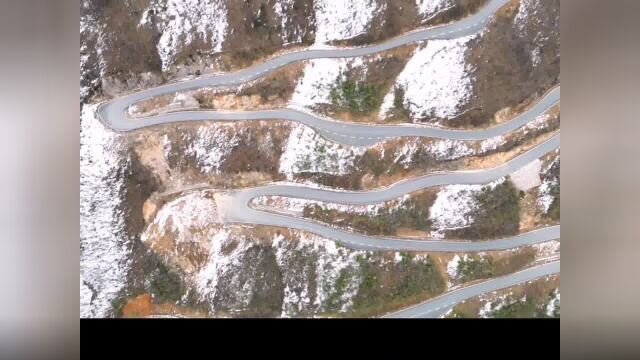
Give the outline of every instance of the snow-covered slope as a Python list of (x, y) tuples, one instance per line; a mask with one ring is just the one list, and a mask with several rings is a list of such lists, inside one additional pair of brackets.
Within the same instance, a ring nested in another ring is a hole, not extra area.
[(452, 5), (452, 0), (416, 0), (416, 4), (418, 13), (422, 16), (427, 17), (431, 16), (440, 11)]
[[(209, 306), (209, 315), (221, 317), (259, 313), (266, 316), (284, 317), (303, 316), (310, 317), (324, 313), (335, 314), (353, 311), (363, 283), (373, 270), (376, 274), (383, 272), (397, 276), (409, 276), (407, 266), (415, 266), (414, 271), (418, 271), (431, 261), (422, 254), (404, 259), (401, 253), (393, 252), (381, 253), (354, 250), (337, 245), (334, 241), (311, 234), (293, 230), (280, 231), (225, 224), (211, 224), (206, 227), (184, 223), (182, 228), (191, 234), (187, 241), (177, 233), (172, 234), (172, 225), (166, 221), (163, 229), (158, 228), (159, 222), (155, 220), (142, 237), (148, 245), (175, 270), (179, 272), (189, 291), (194, 291), (198, 298)], [(369, 266), (363, 266), (364, 261), (371, 261)]]
[(236, 133), (227, 128), (219, 127), (201, 126), (194, 137), (186, 139), (187, 146), (185, 150), (185, 155), (194, 157), (201, 171), (205, 173), (217, 172), (226, 156), (228, 156), (240, 140)]
[(398, 77), (394, 86), (384, 99), (380, 111), (380, 117), (384, 119), (394, 103), (395, 88), (400, 86), (404, 91), (403, 106), (409, 111), (414, 121), (426, 117), (430, 123), (438, 124), (440, 119), (449, 119), (459, 114), (459, 109), (470, 99), (472, 82), (469, 76), (470, 68), (465, 62), (465, 55), (466, 45), (474, 36), (468, 36), (451, 40), (436, 40), (428, 41), (426, 45), (418, 49), (408, 62)]
[(331, 90), (339, 79), (343, 77), (348, 65), (357, 60), (352, 60), (341, 58), (336, 59), (324, 58), (310, 60), (306, 65), (303, 77), (298, 81), (290, 102), (291, 107), (311, 107), (317, 104), (326, 103), (330, 103), (330, 94)]
[(127, 162), (119, 136), (104, 127), (95, 117), (96, 106), (84, 106), (82, 110), (80, 158), (80, 280), (81, 284), (80, 303), (80, 317), (106, 317), (111, 309), (111, 302), (124, 286), (129, 265), (129, 240), (125, 230), (124, 207), (123, 200), (125, 188), (123, 172), (126, 168)]
[(315, 46), (321, 46), (335, 40), (343, 40), (352, 38), (365, 32), (375, 14), (383, 9), (376, 0), (314, 0), (314, 6), (316, 23)]
[(303, 172), (319, 172), (337, 175), (347, 174), (352, 168), (355, 157), (362, 154), (366, 151), (367, 147), (356, 147), (338, 144), (327, 140), (318, 134), (310, 127), (300, 124), (296, 124), (290, 134), (283, 152), (280, 159), (280, 171), (291, 181), (295, 174)]
[[(267, 242), (258, 242), (243, 233), (243, 228), (231, 225), (205, 226), (200, 221), (192, 222), (180, 212), (191, 215), (208, 209), (198, 208), (204, 201), (197, 201), (193, 207), (177, 209), (173, 204), (165, 205), (155, 220), (144, 233), (143, 240), (169, 263), (183, 271), (187, 283), (196, 291), (201, 300), (209, 303), (212, 315), (220, 311), (233, 313), (245, 310), (256, 292), (264, 290), (259, 275), (252, 276), (260, 262), (269, 257), (265, 251), (275, 254), (273, 268), (263, 269), (271, 274), (282, 273), (283, 297), (281, 316), (291, 316), (303, 311), (310, 312), (322, 311), (327, 299), (336, 294), (335, 283), (341, 272), (346, 269), (353, 271), (357, 270), (356, 256), (362, 252), (340, 248), (332, 241), (313, 235), (296, 232), (287, 232), (287, 236), (277, 234)], [(351, 305), (350, 301), (358, 287), (359, 277), (354, 273), (345, 292), (341, 290), (339, 311), (347, 311)], [(204, 261), (195, 264), (184, 249), (189, 244), (196, 248), (196, 252), (204, 255)], [(278, 286), (272, 285), (273, 296), (277, 297)], [(175, 218), (179, 225), (166, 221), (167, 218)], [(307, 274), (313, 273), (314, 281), (309, 281)], [(305, 259), (302, 264), (297, 263), (301, 259)], [(187, 198), (176, 201), (184, 202)], [(168, 244), (167, 239), (173, 239)]]
[(222, 49), (222, 44), (225, 38), (228, 25), (227, 18), (227, 9), (224, 1), (216, 0), (167, 0), (165, 11), (162, 3), (155, 3), (143, 13), (140, 22), (140, 26), (150, 26), (149, 14), (154, 13), (160, 15), (159, 28), (162, 34), (157, 45), (158, 52), (161, 58), (163, 71), (167, 71), (175, 56), (182, 48), (191, 44), (196, 41), (200, 41), (209, 45), (211, 53), (218, 52)]

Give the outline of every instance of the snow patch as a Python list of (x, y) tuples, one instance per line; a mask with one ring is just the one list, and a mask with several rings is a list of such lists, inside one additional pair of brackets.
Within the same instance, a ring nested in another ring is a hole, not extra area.
[(312, 109), (316, 104), (331, 104), (331, 99), (330, 95), (332, 89), (340, 82), (346, 80), (346, 72), (350, 69), (358, 69), (362, 78), (366, 77), (366, 69), (365, 62), (361, 56), (354, 58), (325, 58), (313, 59), (306, 62), (305, 68), (302, 76), (299, 80), (289, 103), (290, 107), (295, 108), (308, 108)]
[(469, 76), (470, 66), (465, 63), (466, 44), (476, 36), (472, 35), (456, 39), (448, 40), (430, 40), (424, 47), (417, 49), (397, 78), (396, 83), (386, 95), (380, 110), (380, 118), (384, 119), (391, 108), (396, 86), (404, 90), (403, 106), (409, 111), (414, 121), (424, 118), (430, 118), (429, 122), (440, 124), (439, 119), (447, 119), (458, 115), (460, 109), (471, 97), (471, 80)]
[(303, 172), (318, 172), (336, 175), (348, 174), (352, 169), (355, 157), (362, 154), (366, 151), (367, 147), (355, 147), (343, 145), (328, 141), (318, 134), (311, 128), (301, 124), (296, 124), (293, 128), (287, 141), (285, 149), (280, 159), (280, 164), (279, 171), (285, 175), (288, 180), (292, 180), (295, 174)]
[(424, 16), (430, 16), (442, 10), (446, 7), (451, 5), (451, 0), (416, 0), (416, 4), (417, 10), (419, 15)]
[(449, 316), (453, 312), (453, 308), (450, 308), (449, 310), (439, 317), (441, 318), (445, 318)]
[(485, 303), (483, 307), (481, 307), (478, 314), (480, 318), (486, 318), (490, 316), (487, 316), (491, 313), (492, 307), (492, 302), (489, 301)]
[[(260, 207), (264, 207), (272, 209), (284, 210), (288, 213), (293, 214), (298, 216), (302, 215), (304, 208), (310, 205), (317, 205), (327, 209), (357, 214), (363, 214), (376, 215), (379, 209), (388, 205), (388, 203), (373, 204), (365, 205), (350, 205), (326, 202), (306, 199), (281, 196), (260, 196), (252, 200), (252, 205)], [(397, 207), (403, 203), (405, 197), (391, 201)], [(406, 198), (409, 198), (407, 193)], [(394, 206), (390, 206), (392, 209)]]
[[(541, 207), (544, 213), (548, 212), (549, 208), (553, 202), (555, 198), (551, 192), (553, 188), (559, 185), (559, 178), (557, 177), (547, 178), (549, 177), (543, 177), (544, 179), (541, 184), (539, 188), (539, 196), (537, 200), (537, 204)], [(544, 174), (548, 173), (553, 166), (558, 164), (560, 160), (560, 156), (557, 156), (552, 163), (547, 166), (541, 173)]]
[(505, 143), (503, 136), (498, 136), (489, 139), (480, 141), (480, 150), (475, 150), (474, 141), (446, 139), (432, 139), (427, 142), (423, 139), (417, 138), (412, 138), (407, 141), (400, 147), (395, 150), (394, 154), (395, 158), (394, 162), (401, 164), (407, 167), (411, 167), (413, 158), (417, 154), (424, 154), (432, 157), (438, 161), (447, 161), (456, 160), (468, 156), (475, 156), (484, 154), (499, 147)]
[[(190, 229), (202, 229), (209, 225), (218, 221), (216, 204), (214, 199), (210, 192), (195, 192), (187, 194), (169, 202), (162, 207), (156, 216), (153, 224), (156, 225), (161, 235), (163, 235), (168, 231), (175, 235), (176, 243), (191, 241), (193, 237)], [(147, 241), (150, 233), (146, 232), (141, 237), (142, 241)]]
[(492, 189), (497, 185), (503, 182), (504, 177), (487, 185), (468, 185), (462, 184), (448, 185), (442, 188), (438, 193), (436, 199), (429, 212), (429, 217), (432, 222), (431, 238), (444, 239), (445, 231), (463, 228), (472, 224), (474, 220), (472, 215), (479, 205), (476, 199), (476, 195), (486, 186)]
[(293, 106), (309, 107), (321, 103), (330, 103), (330, 92), (337, 82), (343, 75), (347, 68), (348, 63), (354, 60), (340, 59), (321, 58), (311, 60), (306, 64), (303, 77), (299, 81), (295, 89), (290, 102)]
[[(240, 266), (242, 258), (241, 256), (248, 247), (250, 243), (241, 239), (236, 247), (229, 253), (225, 255), (222, 250), (228, 246), (233, 240), (230, 236), (229, 230), (223, 228), (215, 234), (211, 240), (211, 245), (209, 251), (208, 261), (204, 267), (195, 275), (195, 282), (197, 291), (200, 295), (201, 299), (209, 302), (212, 306), (212, 311), (215, 312), (214, 299), (218, 288), (217, 287), (220, 276), (233, 267)], [(250, 299), (246, 291), (244, 296), (240, 293), (236, 293), (245, 307)]]
[(302, 43), (304, 33), (302, 28), (301, 30), (298, 26), (294, 26), (290, 22), (291, 18), (286, 15), (293, 13), (294, 9), (293, 8), (295, 0), (277, 0), (274, 6), (275, 13), (280, 20), (281, 28), (282, 29), (281, 36), (283, 42), (283, 46), (293, 43)]
[(481, 153), (485, 153), (489, 151), (497, 149), (497, 148), (505, 143), (505, 140), (503, 135), (499, 135), (486, 139), (482, 140), (480, 144), (480, 151)]
[[(282, 307), (282, 316), (287, 317), (295, 315), (304, 308), (311, 306), (319, 307), (321, 311), (327, 299), (336, 294), (334, 285), (342, 271), (349, 271), (355, 274), (359, 265), (356, 257), (366, 253), (362, 251), (356, 251), (340, 247), (333, 241), (311, 234), (299, 233), (298, 240), (293, 244), (288, 244), (282, 236), (275, 238), (272, 244), (276, 252), (276, 257), (279, 267), (284, 268), (294, 252), (301, 252), (311, 257), (313, 253), (317, 258), (315, 266), (316, 286), (314, 290), (316, 295), (313, 305), (308, 295), (311, 290), (306, 287), (302, 287), (287, 283), (285, 290), (285, 295)], [(351, 275), (341, 294), (337, 300), (341, 305), (339, 311), (344, 312), (349, 310), (352, 305), (352, 300), (358, 289), (360, 280), (358, 276)]]
[(538, 199), (538, 203), (539, 205), (545, 213), (548, 211), (550, 206), (553, 202), (554, 198), (551, 194), (551, 189), (556, 186), (558, 183), (557, 179), (554, 179), (550, 181), (544, 181), (540, 186), (539, 191), (540, 195)]
[(382, 11), (385, 5), (379, 6), (376, 0), (314, 0), (314, 7), (316, 24), (315, 39), (315, 44), (321, 46), (335, 40), (343, 40), (352, 38), (365, 32), (376, 13)]
[(519, 3), (518, 12), (514, 19), (514, 23), (518, 28), (521, 34), (524, 34), (527, 21), (530, 16), (535, 15), (536, 10), (535, 7), (535, 0), (520, 0)]
[[(514, 19), (514, 23), (518, 30), (521, 37), (526, 38), (528, 37), (528, 33), (526, 25), (531, 21), (541, 24), (541, 20), (537, 18), (537, 1), (529, 0), (520, 0), (518, 11)], [(541, 60), (541, 55), (540, 57), (541, 50), (547, 38), (544, 38), (542, 33), (536, 33), (533, 37), (533, 49), (530, 50), (531, 61), (533, 66), (535, 67), (540, 64)]]
[(536, 262), (543, 262), (557, 259), (560, 255), (560, 241), (556, 240), (548, 241), (541, 243), (532, 245), (536, 250)]
[(450, 139), (438, 139), (433, 141), (427, 149), (427, 151), (433, 154), (439, 160), (452, 160), (460, 158), (474, 153), (474, 149), (466, 142), (458, 141)]
[[(106, 74), (106, 63), (103, 54), (105, 46), (105, 36), (104, 25), (100, 19), (92, 14), (90, 10), (82, 11), (91, 5), (83, 1), (81, 4), (80, 29), (80, 36), (81, 40), (80, 47), (80, 101), (84, 102), (94, 88), (98, 86)], [(94, 46), (86, 46), (92, 41), (96, 41)], [(100, 76), (92, 76), (97, 72)]]
[(550, 300), (546, 307), (546, 315), (550, 317), (552, 317), (556, 309), (560, 304), (560, 294), (559, 289), (555, 289), (553, 298)]
[(494, 312), (509, 304), (509, 298), (512, 294), (510, 293), (498, 297), (495, 301), (487, 301), (484, 305), (479, 311), (479, 318), (488, 318), (493, 317)]
[(456, 254), (453, 258), (452, 260), (447, 263), (447, 273), (451, 279), (455, 279), (457, 278), (458, 270), (458, 266), (460, 261), (460, 257)]

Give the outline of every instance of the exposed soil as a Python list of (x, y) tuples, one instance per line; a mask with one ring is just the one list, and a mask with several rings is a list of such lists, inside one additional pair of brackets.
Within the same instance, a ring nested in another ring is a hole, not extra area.
[(129, 318), (139, 318), (159, 316), (166, 316), (170, 317), (174, 316), (181, 317), (205, 317), (208, 315), (201, 311), (183, 307), (177, 306), (175, 304), (166, 302), (164, 303), (154, 303), (153, 300), (152, 295), (147, 293), (148, 294), (142, 294), (131, 299), (124, 305), (122, 312), (122, 317)]

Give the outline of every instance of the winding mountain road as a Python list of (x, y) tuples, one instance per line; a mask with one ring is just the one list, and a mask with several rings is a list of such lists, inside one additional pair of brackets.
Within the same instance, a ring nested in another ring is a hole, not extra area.
[(552, 240), (560, 239), (560, 226), (548, 227), (511, 237), (486, 241), (474, 241), (415, 240), (368, 236), (341, 230), (306, 219), (253, 209), (250, 205), (251, 200), (260, 196), (285, 196), (334, 203), (363, 205), (384, 202), (427, 187), (450, 184), (484, 184), (500, 179), (536, 159), (560, 147), (560, 135), (557, 134), (523, 154), (494, 168), (480, 170), (462, 171), (430, 175), (399, 182), (383, 189), (370, 191), (340, 191), (305, 187), (301, 185), (283, 185), (275, 184), (227, 192), (228, 199), (225, 204), (222, 216), (225, 222), (268, 225), (285, 227), (308, 231), (332, 239), (352, 248), (373, 250), (426, 251), (454, 252), (500, 250)]
[[(560, 85), (552, 89), (534, 105), (511, 120), (489, 128), (473, 130), (458, 130), (428, 127), (417, 125), (374, 125), (340, 122), (301, 110), (289, 108), (259, 111), (232, 112), (222, 111), (179, 111), (138, 118), (130, 118), (127, 113), (129, 106), (143, 100), (161, 95), (206, 87), (233, 86), (259, 78), (287, 64), (317, 58), (343, 58), (369, 55), (419, 41), (434, 39), (451, 39), (473, 34), (483, 29), (495, 12), (510, 0), (491, 0), (476, 13), (454, 23), (410, 32), (378, 44), (352, 48), (309, 49), (282, 54), (248, 68), (236, 72), (181, 81), (125, 95), (98, 106), (98, 117), (106, 125), (115, 131), (129, 131), (156, 125), (187, 121), (274, 119), (294, 121), (311, 127), (326, 138), (339, 143), (360, 146), (374, 144), (384, 139), (402, 136), (415, 136), (465, 140), (481, 140), (508, 133), (526, 124), (559, 102), (560, 98)], [(560, 238), (560, 226), (553, 226), (506, 238), (483, 241), (415, 240), (367, 236), (338, 229), (302, 218), (256, 210), (250, 206), (251, 199), (261, 196), (277, 195), (346, 204), (370, 204), (383, 202), (426, 187), (450, 184), (484, 184), (505, 176), (560, 146), (560, 135), (558, 134), (527, 152), (497, 167), (489, 169), (436, 174), (403, 181), (383, 189), (364, 192), (333, 191), (302, 186), (276, 184), (227, 192), (221, 219), (226, 222), (280, 226), (309, 231), (334, 240), (352, 248), (374, 250), (469, 252), (506, 249), (543, 242)], [(559, 262), (553, 262), (459, 289), (406, 309), (390, 314), (384, 317), (439, 317), (462, 300), (561, 271)], [(203, 185), (194, 185), (193, 190)]]
[[(551, 90), (533, 106), (511, 120), (490, 128), (475, 130), (453, 130), (411, 125), (371, 125), (340, 122), (318, 116), (307, 112), (289, 109), (241, 112), (198, 111), (183, 111), (133, 119), (128, 117), (126, 110), (132, 104), (148, 98), (174, 92), (211, 86), (233, 86), (256, 78), (292, 62), (318, 58), (354, 57), (376, 53), (417, 41), (432, 39), (448, 39), (472, 34), (482, 29), (500, 7), (509, 0), (491, 0), (474, 14), (454, 23), (407, 33), (378, 44), (353, 48), (310, 49), (283, 54), (251, 67), (236, 72), (173, 83), (129, 94), (99, 106), (98, 115), (102, 122), (116, 130), (129, 131), (149, 126), (184, 121), (210, 120), (283, 119), (300, 122), (310, 126), (334, 141), (356, 145), (372, 144), (385, 138), (401, 136), (423, 136), (453, 139), (482, 139), (505, 134), (529, 122), (557, 103), (560, 98), (560, 85)], [(232, 201), (226, 201), (221, 217), (227, 222), (272, 225), (306, 230), (335, 240), (352, 247), (364, 249), (390, 249), (416, 251), (478, 251), (510, 248), (560, 238), (560, 228), (556, 226), (538, 230), (512, 237), (487, 241), (452, 241), (432, 240), (423, 241), (372, 237), (343, 231), (305, 219), (253, 209), (249, 203), (255, 197), (269, 195), (276, 195), (347, 204), (369, 204), (383, 202), (426, 187), (450, 184), (484, 184), (505, 176), (554, 149), (560, 146), (560, 135), (558, 134), (527, 152), (497, 167), (490, 169), (437, 174), (402, 181), (384, 189), (362, 192), (332, 191), (301, 186), (276, 184), (240, 190), (229, 193)]]
[(537, 104), (512, 120), (490, 128), (475, 130), (459, 130), (434, 128), (411, 124), (389, 125), (373, 125), (339, 122), (307, 112), (288, 108), (271, 110), (236, 112), (224, 111), (179, 111), (138, 118), (130, 118), (127, 113), (128, 106), (145, 99), (175, 92), (215, 86), (233, 86), (259, 78), (283, 66), (294, 62), (318, 58), (339, 58), (363, 56), (387, 50), (414, 42), (432, 39), (451, 39), (475, 33), (482, 29), (500, 7), (506, 4), (509, 0), (491, 0), (476, 13), (456, 22), (440, 26), (409, 32), (381, 43), (362, 47), (346, 48), (310, 49), (282, 54), (254, 66), (231, 73), (205, 77), (173, 83), (122, 96), (100, 106), (98, 111), (101, 121), (115, 131), (128, 131), (155, 125), (187, 121), (225, 120), (279, 119), (300, 122), (313, 128), (327, 138), (339, 143), (354, 145), (370, 145), (387, 138), (402, 136), (418, 136), (466, 140), (480, 140), (503, 134), (516, 129), (525, 124), (557, 103), (560, 97), (560, 87), (558, 86), (545, 95)]
[[(449, 39), (469, 35), (480, 31), (500, 7), (506, 4), (509, 0), (491, 0), (474, 14), (454, 23), (410, 32), (380, 43), (362, 47), (344, 48), (310, 49), (282, 54), (251, 67), (235, 72), (172, 83), (122, 96), (98, 107), (98, 116), (103, 123), (117, 131), (129, 131), (155, 125), (186, 121), (220, 120), (282, 119), (304, 123), (333, 141), (354, 145), (369, 145), (386, 138), (401, 136), (420, 136), (453, 139), (466, 139), (477, 140), (505, 134), (522, 126), (543, 113), (560, 100), (560, 85), (551, 90), (533, 106), (511, 120), (490, 128), (475, 130), (459, 130), (435, 128), (416, 125), (371, 125), (340, 122), (295, 109), (284, 109), (242, 112), (200, 111), (180, 111), (139, 118), (129, 118), (126, 111), (129, 106), (144, 99), (175, 92), (214, 86), (233, 86), (258, 78), (287, 64), (308, 59), (354, 57), (377, 53), (414, 42), (432, 39)], [(508, 238), (480, 242), (435, 240), (429, 241), (371, 237), (343, 231), (308, 220), (257, 210), (250, 207), (249, 202), (255, 197), (269, 195), (288, 196), (336, 203), (355, 204), (365, 204), (383, 202), (426, 187), (449, 184), (483, 184), (505, 176), (559, 146), (560, 135), (555, 136), (519, 157), (493, 169), (437, 174), (403, 181), (384, 189), (365, 192), (349, 192), (325, 190), (293, 185), (274, 185), (245, 189), (229, 193), (231, 199), (224, 210), (224, 220), (230, 222), (282, 226), (306, 230), (333, 239), (351, 247), (366, 249), (388, 249), (418, 251), (478, 251), (510, 248), (559, 238), (559, 226), (542, 229)]]

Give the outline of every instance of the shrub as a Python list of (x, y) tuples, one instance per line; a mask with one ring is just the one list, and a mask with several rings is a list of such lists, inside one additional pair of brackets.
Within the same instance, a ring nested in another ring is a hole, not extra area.
[(518, 191), (509, 179), (492, 189), (489, 187), (484, 187), (481, 192), (477, 194), (476, 199), (479, 204), (478, 209), (472, 214), (475, 220), (470, 226), (463, 229), (451, 231), (450, 235), (458, 238), (481, 239), (505, 236), (517, 234), (519, 230), (520, 215), (520, 197)]
[(154, 275), (151, 282), (151, 293), (160, 301), (169, 301), (174, 302), (180, 300), (184, 292), (184, 291), (180, 277), (169, 269), (166, 265), (159, 263), (158, 270)]
[(305, 217), (340, 226), (347, 226), (370, 235), (390, 235), (395, 234), (398, 229), (402, 227), (426, 231), (430, 230), (431, 222), (429, 219), (429, 209), (433, 202), (435, 197), (434, 193), (428, 192), (423, 192), (415, 195), (400, 207), (394, 209), (382, 208), (378, 210), (378, 214), (372, 216), (339, 211), (335, 209), (326, 209), (316, 204), (304, 206), (303, 215)]
[(371, 85), (361, 82), (357, 82), (349, 80), (343, 82), (339, 82), (330, 92), (331, 103), (336, 107), (356, 113), (366, 113), (371, 111), (377, 109), (381, 101), (381, 95), (376, 86)]

